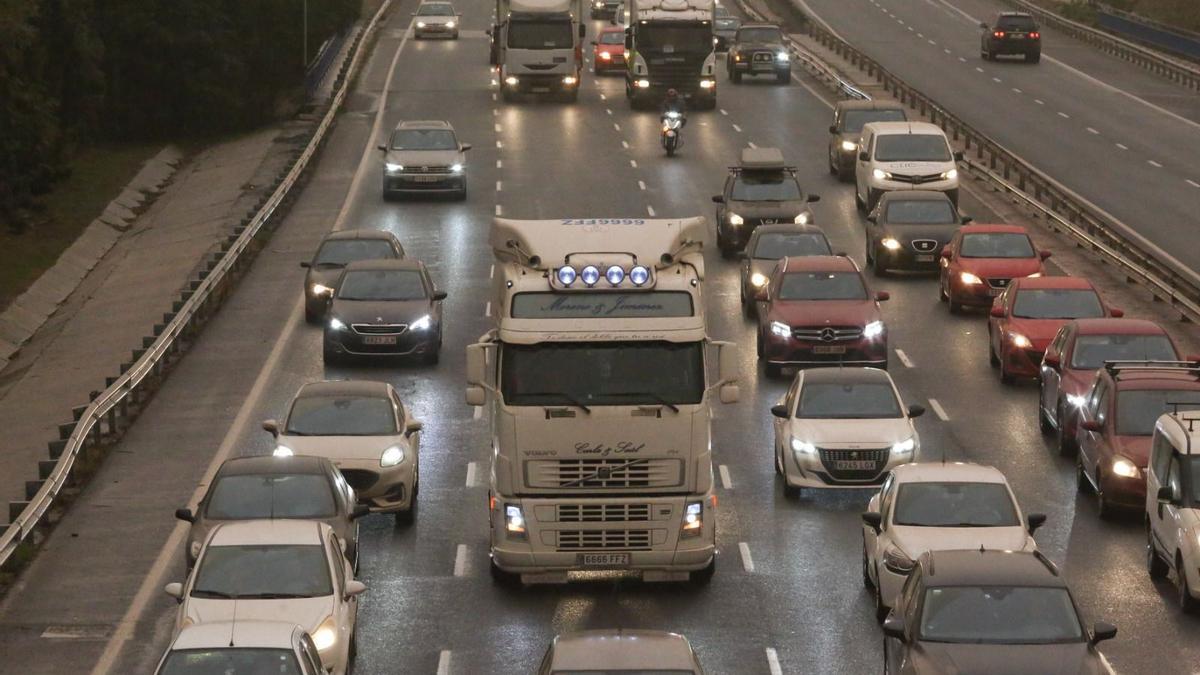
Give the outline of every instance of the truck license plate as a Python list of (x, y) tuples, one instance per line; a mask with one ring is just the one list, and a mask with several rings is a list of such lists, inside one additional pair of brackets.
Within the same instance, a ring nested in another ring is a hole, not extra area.
[(915, 258), (917, 262), (933, 262), (935, 257), (931, 254), (916, 254)]
[(593, 553), (591, 554), (579, 554), (578, 561), (581, 566), (588, 567), (627, 567), (630, 563), (630, 557), (629, 553)]
[(397, 344), (397, 340), (396, 336), (386, 335), (375, 335), (373, 336), (363, 336), (363, 343), (366, 345), (393, 345)]
[(843, 354), (847, 351), (845, 346), (815, 346), (813, 350), (815, 354)]
[(837, 470), (870, 470), (875, 468), (875, 462), (868, 460), (836, 460), (834, 463)]

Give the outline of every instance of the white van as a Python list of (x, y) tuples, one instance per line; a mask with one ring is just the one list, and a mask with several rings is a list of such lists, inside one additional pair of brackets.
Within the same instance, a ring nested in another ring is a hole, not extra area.
[(1146, 470), (1147, 567), (1151, 579), (1160, 579), (1172, 572), (1175, 579), (1178, 601), (1183, 611), (1193, 613), (1200, 610), (1200, 490), (1200, 411), (1181, 411), (1160, 416), (1155, 426), (1149, 463)]
[(929, 190), (945, 192), (957, 207), (959, 182), (956, 162), (962, 160), (962, 153), (953, 151), (944, 132), (935, 125), (923, 122), (875, 122), (864, 125), (859, 145), (860, 150), (856, 164), (856, 205), (863, 211), (870, 212), (883, 192), (901, 190)]

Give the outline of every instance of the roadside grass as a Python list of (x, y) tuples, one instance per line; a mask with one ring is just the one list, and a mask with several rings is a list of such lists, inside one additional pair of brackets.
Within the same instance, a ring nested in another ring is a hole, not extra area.
[(6, 307), (38, 278), (46, 270), (50, 268), (61, 254), (124, 188), (145, 162), (161, 148), (161, 144), (103, 144), (81, 150), (71, 162), (71, 174), (40, 200), (45, 208), (38, 215), (37, 222), (20, 234), (15, 234), (5, 228), (0, 230), (0, 310)]

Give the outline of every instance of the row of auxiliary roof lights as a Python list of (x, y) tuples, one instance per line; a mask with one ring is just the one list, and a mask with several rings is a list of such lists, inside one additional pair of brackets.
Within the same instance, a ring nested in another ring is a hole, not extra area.
[(588, 265), (579, 270), (569, 264), (557, 269), (555, 273), (558, 282), (564, 287), (571, 287), (577, 280), (582, 282), (586, 287), (593, 287), (600, 282), (602, 275), (612, 287), (618, 286), (627, 278), (636, 286), (641, 287), (650, 280), (650, 271), (647, 267), (640, 265), (634, 266), (627, 271), (622, 267), (615, 265), (608, 266), (602, 274), (600, 268), (595, 265)]

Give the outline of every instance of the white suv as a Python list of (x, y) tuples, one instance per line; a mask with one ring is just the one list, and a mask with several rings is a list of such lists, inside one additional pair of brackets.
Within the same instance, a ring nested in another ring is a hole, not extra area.
[(1151, 578), (1158, 579), (1173, 573), (1178, 591), (1177, 596), (1183, 611), (1195, 613), (1200, 609), (1200, 411), (1164, 414), (1157, 421), (1153, 437), (1150, 461), (1146, 471), (1147, 568)]
[(889, 374), (882, 369), (861, 367), (800, 369), (785, 395), (771, 410), (774, 420), (774, 461), (776, 472), (782, 477), (786, 496), (798, 496), (803, 488), (864, 488), (880, 486), (887, 471), (900, 464), (914, 461), (919, 451), (919, 438), (912, 420), (926, 411), (919, 405), (905, 406)]
[(856, 164), (856, 205), (865, 212), (871, 212), (883, 192), (901, 190), (928, 190), (945, 192), (957, 207), (959, 186), (957, 162), (962, 160), (962, 153), (953, 151), (944, 132), (937, 125), (921, 122), (875, 122), (864, 125), (859, 145), (860, 151)]
[(897, 466), (889, 475), (862, 515), (863, 556), (862, 569), (864, 584), (874, 591), (877, 620), (885, 618), (916, 560), (927, 551), (970, 549), (1033, 551), (1038, 547), (1031, 534), (1046, 521), (1046, 515), (1033, 513), (1024, 518), (1005, 476), (995, 467), (960, 462), (944, 463), (925, 462)]

